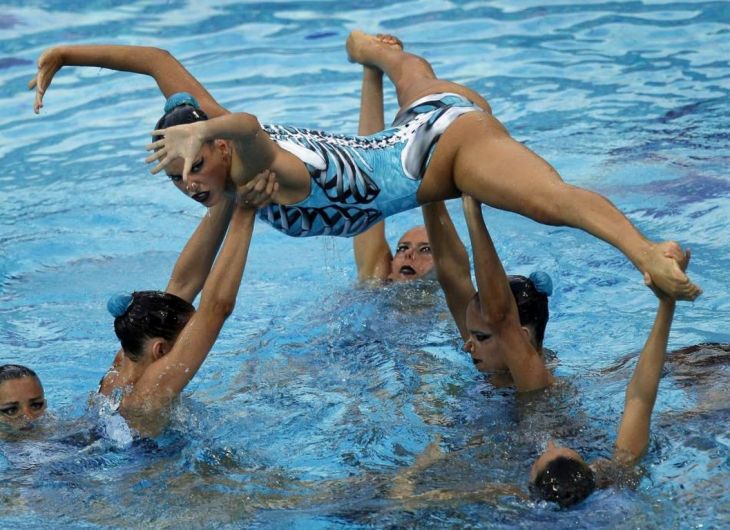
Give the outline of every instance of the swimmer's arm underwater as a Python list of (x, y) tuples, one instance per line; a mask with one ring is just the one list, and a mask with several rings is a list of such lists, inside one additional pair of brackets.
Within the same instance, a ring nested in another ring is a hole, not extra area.
[(38, 72), (28, 85), (30, 89), (36, 88), (34, 111), (38, 114), (43, 106), (43, 98), (56, 72), (64, 66), (89, 66), (149, 75), (154, 78), (165, 98), (177, 92), (188, 92), (197, 99), (202, 109), (211, 118), (225, 114), (229, 112), (219, 105), (206, 89), (166, 50), (152, 47), (111, 45), (62, 45), (45, 50), (38, 60)]
[(430, 243), (437, 277), (444, 293), (447, 304), (464, 342), (468, 340), (469, 334), (466, 324), (466, 313), (467, 307), (476, 290), (472, 282), (468, 253), (455, 228), (444, 202), (436, 202), (422, 206), (422, 212)]
[[(634, 373), (627, 387), (625, 398), (624, 411), (619, 428), (614, 454), (614, 461), (626, 465), (633, 465), (643, 454), (648, 446), (650, 430), (650, 421), (654, 406), (666, 354), (668, 338), (674, 314), (676, 301), (655, 289), (659, 301), (659, 305), (653, 327), (641, 353)], [(686, 270), (690, 257), (689, 250), (678, 263), (683, 271)]]
[(472, 197), (464, 196), (464, 210), (473, 250), (475, 274), (479, 296), (480, 311), (494, 327), (493, 335), (488, 339), (498, 341), (518, 391), (529, 391), (544, 388), (552, 382), (552, 377), (546, 367), (542, 357), (529, 342), (526, 330), (522, 328), (516, 303), (510, 288), (508, 279), (484, 222), (480, 204)]
[[(353, 237), (353, 251), (358, 272), (358, 280), (385, 280), (391, 272), (392, 253), (385, 237), (385, 228), (384, 221), (380, 221), (364, 232)], [(364, 65), (361, 92), (360, 110), (358, 135), (371, 135), (384, 129), (383, 89), (382, 85), (383, 73), (378, 69)]]

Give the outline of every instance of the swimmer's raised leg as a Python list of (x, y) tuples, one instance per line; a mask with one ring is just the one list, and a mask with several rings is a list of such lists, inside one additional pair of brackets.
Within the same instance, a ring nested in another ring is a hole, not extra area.
[[(620, 249), (643, 274), (648, 274), (650, 284), (677, 299), (692, 300), (702, 291), (689, 280), (677, 263), (676, 255), (681, 255), (681, 248), (675, 242), (654, 243), (645, 238), (615, 206), (599, 194), (566, 184), (554, 168), (539, 156), (511, 137), (505, 127), (489, 113), (472, 112), (464, 115), (451, 125), (439, 141), (418, 192), (418, 201), (423, 204), (467, 194), (485, 204), (518, 213), (544, 224), (570, 226), (584, 230)], [(422, 58), (381, 42), (375, 37), (354, 30), (347, 39), (347, 49), (350, 60), (380, 68), (394, 83), (402, 108), (425, 95), (447, 91), (463, 95), (481, 107), (488, 110), (488, 104), (472, 90), (452, 82), (437, 79), (428, 63)]]

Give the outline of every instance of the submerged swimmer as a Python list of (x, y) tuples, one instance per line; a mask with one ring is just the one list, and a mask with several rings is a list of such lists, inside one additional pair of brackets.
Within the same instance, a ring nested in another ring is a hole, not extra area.
[[(134, 429), (144, 436), (154, 436), (165, 426), (168, 407), (195, 375), (206, 358), (227, 318), (233, 311), (246, 262), (254, 224), (256, 208), (261, 203), (256, 197), (270, 196), (276, 188), (273, 172), (264, 172), (255, 179), (258, 190), (245, 190), (246, 199), (233, 206), (233, 211), (223, 245), (208, 275), (208, 270), (217, 249), (219, 240), (225, 232), (229, 213), (224, 209), (217, 212), (214, 218), (204, 220), (190, 239), (177, 262), (167, 292), (145, 291), (112, 298), (107, 306), (115, 317), (114, 326), (122, 347), (116, 356), (112, 366), (101, 382), (98, 392), (111, 397), (120, 413)], [(191, 304), (199, 291), (198, 282), (205, 279), (198, 311)]]
[[(36, 88), (35, 111), (41, 109), (43, 97), (55, 73), (64, 65), (95, 66), (152, 75), (167, 99), (166, 112), (154, 133), (162, 137), (151, 144), (153, 172), (164, 170), (180, 190), (209, 207), (215, 204), (237, 184), (245, 183), (267, 167), (276, 171), (281, 185), (271, 204), (259, 211), (260, 217), (288, 235), (357, 235), (385, 217), (420, 205), (469, 193), (482, 203), (523, 214), (539, 222), (580, 228), (620, 249), (653, 285), (677, 298), (692, 300), (701, 292), (693, 285), (671, 256), (679, 247), (675, 242), (651, 243), (609, 201), (595, 193), (565, 184), (550, 165), (514, 139), (491, 114), (490, 107), (482, 97), (461, 85), (437, 79), (427, 61), (355, 30), (348, 39), (347, 47), (350, 60), (379, 68), (394, 82), (401, 108), (392, 128), (369, 137), (350, 137), (282, 126), (262, 126), (256, 117), (247, 113), (230, 114), (167, 52), (154, 48), (126, 46), (62, 46), (46, 50), (39, 59), (39, 72), (29, 85)], [(191, 95), (170, 98), (183, 90)]]
[(13, 432), (31, 429), (35, 421), (45, 414), (47, 406), (43, 388), (40, 379), (34, 371), (22, 365), (8, 364), (0, 366), (0, 425)]

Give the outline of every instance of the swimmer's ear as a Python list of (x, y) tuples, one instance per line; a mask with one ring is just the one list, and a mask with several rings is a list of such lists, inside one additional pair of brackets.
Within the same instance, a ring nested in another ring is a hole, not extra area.
[(230, 148), (229, 143), (225, 140), (217, 139), (213, 141), (215, 146), (223, 155), (230, 155)]
[(151, 350), (151, 353), (153, 361), (156, 361), (161, 358), (165, 355), (170, 351), (170, 347), (165, 339), (154, 339)]

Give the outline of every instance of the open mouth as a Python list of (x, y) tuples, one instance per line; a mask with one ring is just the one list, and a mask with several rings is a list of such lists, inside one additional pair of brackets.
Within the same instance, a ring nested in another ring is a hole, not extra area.
[(207, 191), (202, 191), (204, 192), (199, 192), (191, 196), (194, 200), (201, 203), (205, 203), (209, 197), (211, 192)]
[(405, 265), (400, 268), (399, 273), (403, 275), (410, 276), (416, 275), (416, 271), (412, 267)]

